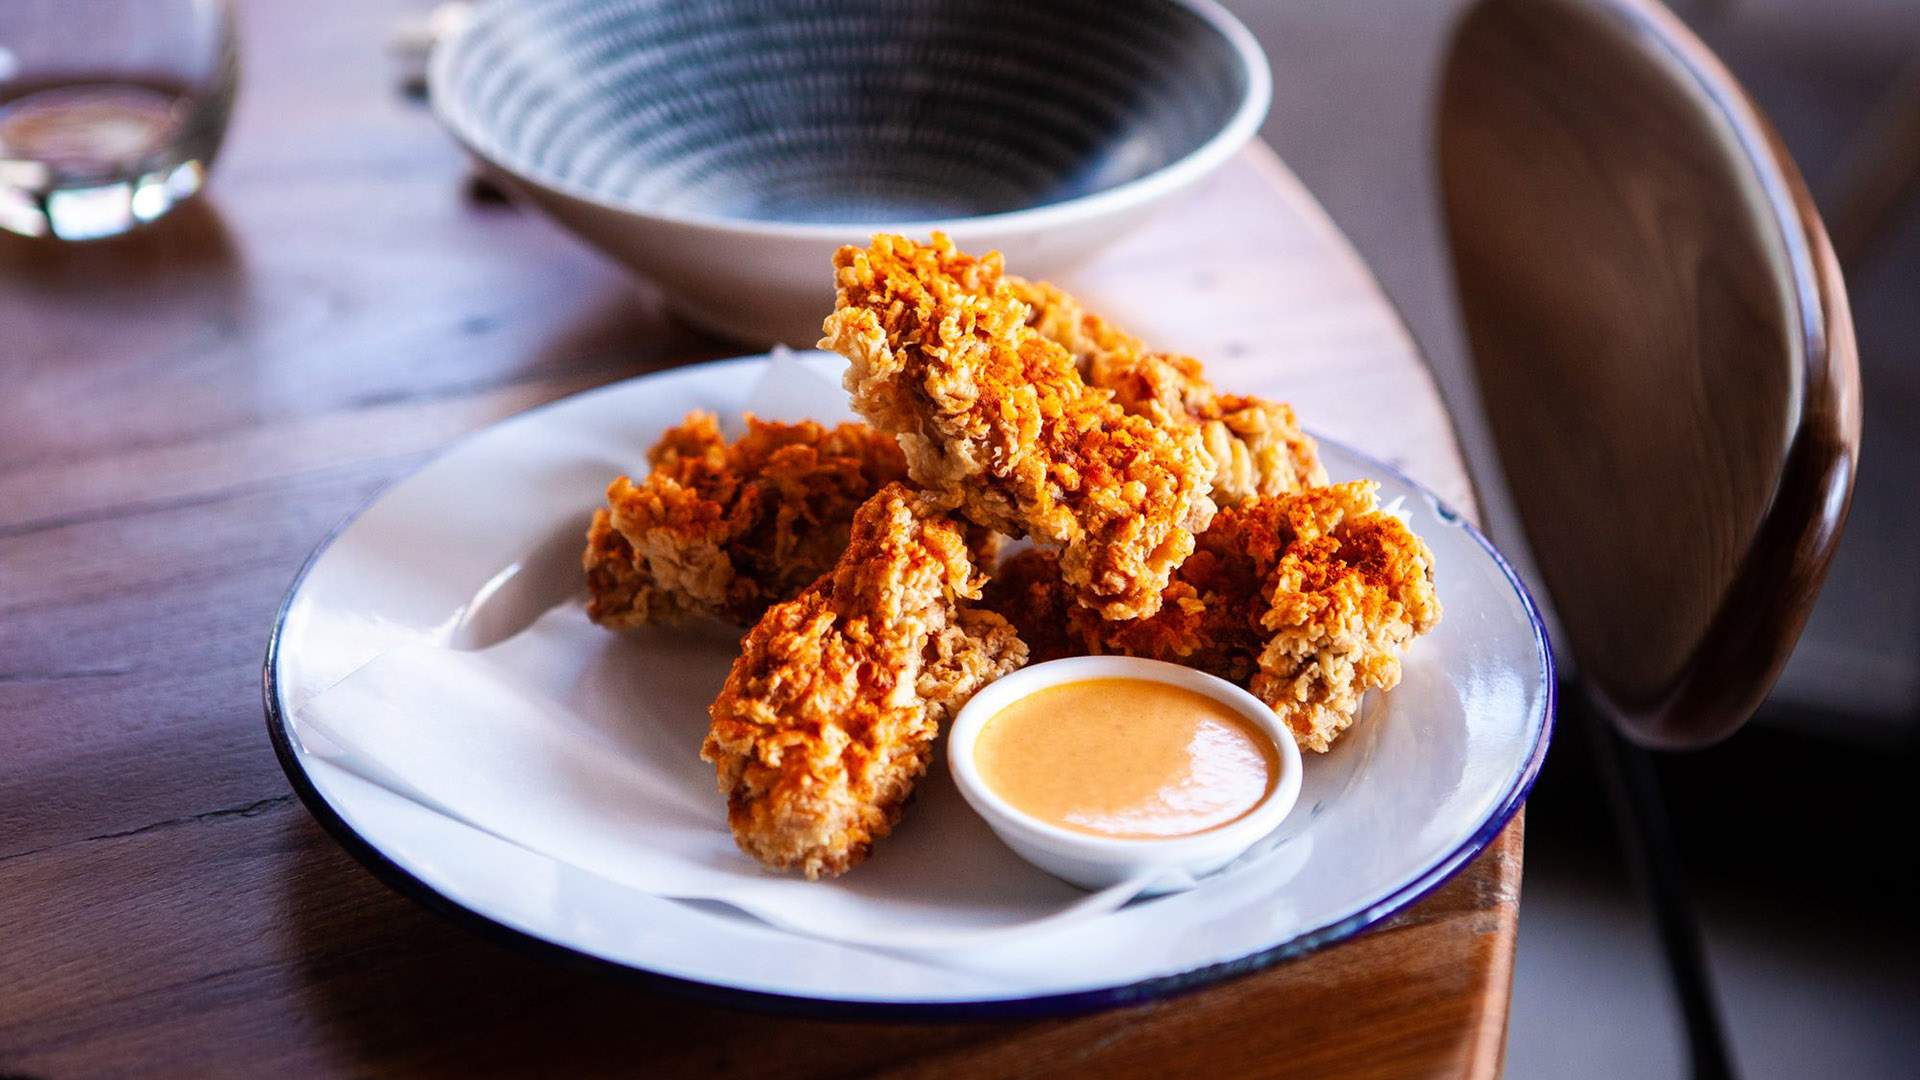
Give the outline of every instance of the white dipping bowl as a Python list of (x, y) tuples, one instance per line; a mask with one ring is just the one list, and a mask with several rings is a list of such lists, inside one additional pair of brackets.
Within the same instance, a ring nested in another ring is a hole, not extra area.
[[(955, 719), (946, 745), (950, 770), (962, 795), (1007, 845), (1033, 865), (1075, 885), (1096, 890), (1134, 880), (1155, 879), (1142, 895), (1168, 891), (1223, 868), (1276, 828), (1293, 808), (1301, 790), (1303, 762), (1297, 744), (1269, 707), (1244, 689), (1210, 674), (1172, 663), (1121, 656), (1095, 656), (1063, 659), (1030, 666), (994, 682), (974, 696)], [(1231, 707), (1267, 735), (1276, 749), (1279, 775), (1272, 791), (1251, 812), (1228, 824), (1194, 834), (1157, 838), (1115, 838), (1088, 834), (1053, 825), (1016, 808), (984, 781), (974, 758), (975, 744), (986, 723), (1008, 705), (1041, 690), (1067, 682), (1124, 677), (1190, 689)]]
[(503, 183), (580, 238), (656, 282), (682, 318), (725, 336), (758, 344), (814, 345), (834, 299), (833, 252), (842, 244), (866, 245), (877, 231), (923, 238), (940, 229), (967, 251), (1001, 250), (1020, 274), (1045, 278), (1064, 273), (1221, 165), (1254, 134), (1266, 112), (1272, 87), (1266, 60), (1250, 32), (1213, 0), (1057, 0), (1035, 5), (983, 0), (746, 0), (490, 0), (477, 6), (465, 27), (437, 46), (428, 73), (433, 106), (444, 125)]

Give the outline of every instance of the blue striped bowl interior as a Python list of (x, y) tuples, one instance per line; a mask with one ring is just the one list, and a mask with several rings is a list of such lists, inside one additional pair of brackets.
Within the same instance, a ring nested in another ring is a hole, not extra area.
[(1247, 96), (1251, 73), (1233, 41), (1194, 9), (1171, 0), (928, 0), (495, 0), (451, 43), (442, 86), (476, 148), (513, 171), (592, 197), (669, 217), (811, 223), (914, 222), (993, 214), (1063, 202), (1143, 178), (1189, 155), (1226, 127)]

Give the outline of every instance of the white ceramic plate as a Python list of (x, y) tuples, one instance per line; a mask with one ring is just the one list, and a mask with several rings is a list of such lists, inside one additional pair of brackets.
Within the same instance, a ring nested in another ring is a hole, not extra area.
[[(1386, 500), (1404, 496), (1413, 526), (1434, 548), (1444, 621), (1410, 651), (1399, 688), (1367, 697), (1359, 722), (1327, 755), (1311, 755), (1298, 805), (1264, 850), (1187, 892), (1133, 904), (1106, 917), (1012, 946), (938, 960), (795, 937), (722, 907), (650, 897), (461, 824), (310, 756), (287, 719), (309, 699), (388, 647), (414, 641), (478, 647), (505, 638), (578, 588), (578, 552), (586, 518), (612, 476), (634, 469), (659, 433), (693, 407), (737, 415), (766, 360), (750, 357), (649, 375), (550, 404), (481, 432), (389, 490), (321, 546), (296, 580), (273, 629), (264, 676), (269, 732), (293, 786), (323, 825), (384, 881), (467, 924), (562, 956), (611, 966), (711, 1000), (805, 1011), (939, 1017), (1073, 1012), (1165, 996), (1268, 965), (1358, 933), (1434, 889), (1490, 841), (1522, 802), (1545, 756), (1554, 700), (1550, 657), (1535, 609), (1517, 579), (1484, 537), (1428, 492), (1381, 464), (1323, 439), (1322, 452), (1333, 479), (1376, 478)], [(716, 794), (715, 829), (725, 828)]]

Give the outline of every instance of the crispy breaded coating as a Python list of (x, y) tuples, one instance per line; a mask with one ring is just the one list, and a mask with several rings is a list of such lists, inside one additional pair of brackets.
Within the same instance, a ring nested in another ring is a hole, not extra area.
[(613, 527), (611, 512), (603, 507), (595, 510), (587, 535), (587, 545), (582, 561), (589, 588), (588, 614), (596, 622), (613, 629), (625, 629), (673, 617), (679, 608), (666, 602), (666, 594), (653, 587), (652, 575), (635, 557), (632, 545)]
[(1313, 439), (1302, 431), (1291, 406), (1254, 397), (1219, 393), (1205, 378), (1201, 364), (1192, 357), (1151, 351), (1137, 338), (1081, 306), (1077, 300), (1054, 285), (1007, 276), (1009, 287), (1030, 309), (1029, 326), (1068, 350), (1088, 383), (1112, 391), (1122, 408), (1166, 426), (1190, 423), (1199, 427), (1215, 466), (1212, 498), (1223, 508), (1253, 497), (1285, 494), (1328, 482)]
[(1303, 749), (1323, 751), (1351, 724), (1367, 689), (1389, 689), (1400, 681), (1400, 652), (1441, 618), (1429, 548), (1398, 518), (1376, 508), (1377, 484), (1364, 481), (1314, 488), (1288, 496), (1255, 498), (1220, 512), (1170, 586), (1156, 616), (1122, 623), (1088, 618), (1067, 601), (1047, 553), (1026, 552), (1008, 561), (988, 591), (985, 604), (1007, 616), (1032, 645), (1034, 661), (1084, 653), (1121, 653), (1187, 664), (1239, 683), (1274, 707)]
[(1260, 621), (1268, 634), (1250, 690), (1279, 710), (1306, 748), (1324, 751), (1331, 740), (1351, 724), (1367, 689), (1392, 689), (1401, 679), (1400, 653), (1413, 638), (1434, 628), (1441, 616), (1430, 549), (1400, 518), (1376, 509), (1377, 485), (1369, 481), (1313, 489), (1280, 502), (1264, 519), (1243, 526), (1264, 550), (1284, 551), (1266, 578), (1268, 606)]
[(854, 510), (884, 484), (905, 477), (905, 462), (894, 439), (862, 424), (770, 423), (748, 416), (746, 435), (729, 445), (711, 413), (694, 412), (665, 433), (649, 454), (651, 472), (637, 483), (623, 476), (607, 488), (609, 506), (595, 512), (583, 561), (589, 583), (589, 615), (600, 624), (619, 629), (700, 614), (751, 625), (770, 605), (791, 598), (831, 567), (845, 548)]
[(1028, 308), (1005, 281), (998, 254), (975, 258), (958, 251), (944, 235), (924, 246), (897, 236), (876, 236), (870, 248), (843, 247), (836, 255), (837, 302), (821, 343), (851, 361), (845, 380), (856, 410), (877, 427), (898, 435), (914, 481), (979, 525), (1060, 550), (1062, 571), (1081, 603), (1114, 620), (1151, 614), (1173, 570), (1184, 560), (1215, 509), (1209, 496), (1215, 464), (1192, 426), (1161, 427), (1116, 405), (1110, 393), (1087, 385), (1068, 350), (1027, 325)]
[(1080, 636), (1069, 623), (1077, 603), (1061, 574), (1056, 553), (1042, 549), (1028, 548), (1001, 561), (984, 588), (980, 605), (1009, 619), (1028, 648), (1028, 662), (1035, 663), (1088, 654), (1091, 650), (1080, 644)]
[(730, 825), (740, 848), (772, 869), (803, 871), (809, 878), (838, 875), (860, 862), (896, 824), (913, 786), (928, 766), (940, 728), (982, 685), (1024, 664), (1027, 650), (1005, 618), (970, 606), (984, 580), (973, 564), (963, 529), (923, 497), (896, 483), (882, 490), (858, 510), (847, 550), (831, 571), (795, 599), (772, 607), (749, 634), (711, 713), (711, 725), (700, 754), (715, 765), (718, 787), (728, 800)]

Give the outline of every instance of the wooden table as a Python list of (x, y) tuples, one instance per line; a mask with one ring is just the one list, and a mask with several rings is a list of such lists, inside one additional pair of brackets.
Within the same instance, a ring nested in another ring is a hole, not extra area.
[[(0, 1073), (56, 1077), (128, 1072), (249, 1076), (374, 1071), (808, 1075), (885, 1070), (917, 1075), (1099, 1073), (1306, 1076), (1492, 1075), (1501, 1057), (1521, 866), (1519, 822), (1450, 884), (1362, 939), (1186, 997), (1084, 1018), (995, 1025), (840, 1024), (765, 1017), (698, 1006), (519, 954), (453, 926), (380, 885), (321, 831), (289, 791), (262, 726), (258, 670), (275, 606), (305, 555), (338, 520), (456, 436), (546, 400), (646, 371), (740, 351), (672, 323), (655, 295), (530, 214), (464, 197), (462, 160), (422, 107), (400, 95), (382, 52), (394, 8), (359, 0), (312, 19), (293, 0), (259, 0), (246, 10), (247, 85), (210, 196), (134, 239), (75, 248), (8, 240), (0, 253), (0, 815)], [(1271, 153), (1255, 145), (1190, 198), (1069, 283), (1154, 341), (1206, 357), (1221, 384), (1288, 396), (1313, 427), (1394, 461), (1463, 507), (1472, 496), (1440, 399), (1403, 327), (1339, 234)]]

